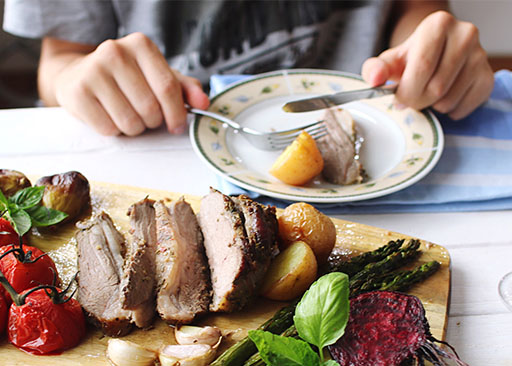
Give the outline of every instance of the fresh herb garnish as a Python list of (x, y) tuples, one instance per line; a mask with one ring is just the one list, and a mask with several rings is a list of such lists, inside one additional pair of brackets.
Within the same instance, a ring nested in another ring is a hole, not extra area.
[[(349, 300), (348, 275), (338, 272), (325, 275), (316, 281), (304, 295), (297, 306), (294, 318), (294, 323), (298, 333), (302, 340), (276, 335), (269, 332), (258, 330), (249, 331), (249, 337), (255, 344), (262, 358), (267, 365), (276, 366), (290, 365), (323, 366), (338, 365), (334, 360), (323, 361), (323, 348), (336, 342), (344, 333), (348, 320), (350, 304)], [(313, 351), (310, 344), (317, 346), (318, 354)]]
[(39, 205), (43, 197), (45, 186), (37, 186), (35, 187), (28, 187), (18, 191), (17, 193), (7, 199), (0, 190), (0, 210), (4, 215), (12, 224), (18, 235), (22, 236), (28, 232), (32, 226), (41, 227), (53, 225), (58, 223), (65, 219), (68, 215), (63, 212)]

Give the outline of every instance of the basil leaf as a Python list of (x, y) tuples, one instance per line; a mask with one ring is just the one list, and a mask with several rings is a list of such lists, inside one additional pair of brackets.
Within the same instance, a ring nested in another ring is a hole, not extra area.
[(4, 195), (1, 189), (0, 190), (0, 203), (4, 203), (2, 204), (7, 205), (8, 201), (6, 197)]
[(11, 210), (8, 213), (14, 228), (18, 235), (22, 236), (27, 233), (30, 229), (32, 224), (30, 216), (23, 210), (19, 209)]
[(272, 366), (320, 366), (320, 360), (318, 355), (311, 349), (310, 345), (303, 341), (294, 338), (275, 335), (269, 332), (260, 330), (252, 330), (248, 332), (250, 338), (255, 344), (259, 352), (261, 357), (266, 364)]
[(36, 206), (40, 202), (43, 197), (45, 186), (37, 186), (35, 187), (28, 187), (18, 191), (12, 196), (9, 199), (9, 201), (17, 205), (21, 209), (27, 209)]
[(53, 209), (42, 206), (38, 206), (28, 209), (27, 211), (30, 216), (32, 223), (35, 227), (39, 227), (50, 226), (58, 223), (65, 219), (69, 215), (65, 213), (54, 209)]
[(304, 295), (296, 308), (294, 318), (294, 322), (300, 337), (306, 341), (316, 346), (321, 350), (326, 346), (335, 343), (344, 333), (348, 320), (350, 303), (348, 298), (349, 294), (348, 277), (345, 273), (335, 272), (323, 276), (314, 283)]
[(324, 361), (322, 365), (323, 366), (339, 366), (339, 363), (331, 359), (330, 360)]

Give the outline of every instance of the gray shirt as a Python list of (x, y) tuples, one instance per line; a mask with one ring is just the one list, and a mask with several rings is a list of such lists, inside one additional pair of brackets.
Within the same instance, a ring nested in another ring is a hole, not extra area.
[(211, 74), (256, 73), (285, 68), (308, 67), (342, 70), (358, 73), (365, 59), (376, 54), (383, 49), (388, 16), (392, 2), (388, 0), (341, 0), (333, 1), (311, 0), (282, 0), (270, 1), (248, 0), (42, 0), (5, 0), (4, 27), (6, 31), (22, 37), (39, 38), (48, 36), (75, 42), (97, 45), (107, 39), (118, 38), (134, 32), (142, 32), (151, 38), (158, 46), (171, 66), (206, 83)]

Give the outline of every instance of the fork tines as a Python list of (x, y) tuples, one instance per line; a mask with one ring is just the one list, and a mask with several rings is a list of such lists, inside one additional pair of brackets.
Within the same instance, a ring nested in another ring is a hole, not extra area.
[(304, 128), (295, 130), (281, 132), (277, 132), (269, 134), (268, 139), (269, 144), (271, 145), (273, 149), (280, 149), (284, 148), (293, 142), (302, 131), (305, 131), (309, 134), (316, 140), (326, 135), (327, 131), (323, 120), (314, 123)]

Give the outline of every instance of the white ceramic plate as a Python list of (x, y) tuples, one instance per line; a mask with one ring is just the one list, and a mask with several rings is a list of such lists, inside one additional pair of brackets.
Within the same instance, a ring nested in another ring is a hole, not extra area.
[[(318, 202), (346, 202), (362, 200), (383, 196), (407, 187), (421, 179), (434, 167), (442, 153), (444, 139), (439, 122), (431, 112), (408, 109), (398, 109), (393, 106), (393, 95), (349, 103), (343, 106), (351, 113), (357, 124), (358, 132), (364, 139), (360, 154), (361, 161), (369, 177), (365, 183), (344, 186), (329, 184), (319, 177), (305, 186), (297, 187), (282, 183), (267, 172), (280, 153), (258, 150), (243, 137), (219, 122), (207, 117), (196, 117), (191, 126), (191, 139), (196, 153), (216, 172), (235, 185), (272, 197), (295, 201)], [(285, 113), (281, 108), (285, 102), (310, 96), (362, 88), (368, 86), (356, 75), (332, 71), (294, 69), (260, 74), (232, 85), (212, 99), (210, 110), (225, 115), (243, 125), (262, 131), (276, 131), (302, 125), (321, 118), (325, 111), (317, 111), (301, 113)]]

